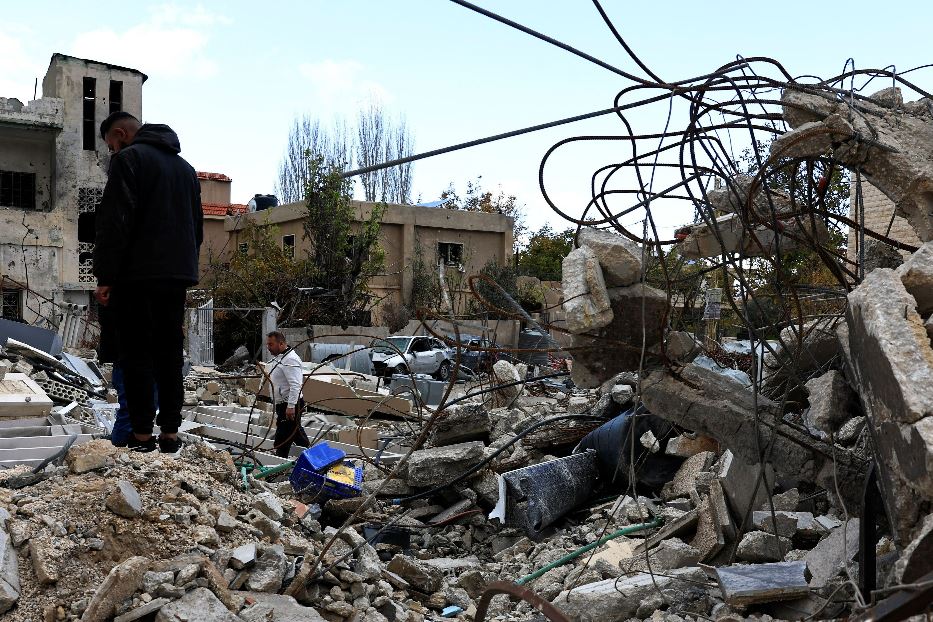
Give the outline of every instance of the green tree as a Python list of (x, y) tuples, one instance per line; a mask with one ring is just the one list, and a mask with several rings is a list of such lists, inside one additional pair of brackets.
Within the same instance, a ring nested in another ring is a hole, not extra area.
[(519, 271), (524, 275), (533, 276), (543, 281), (547, 280), (558, 281), (562, 279), (562, 259), (573, 250), (573, 240), (576, 228), (570, 228), (560, 232), (555, 232), (548, 223), (546, 224), (530, 236), (527, 246), (518, 255), (518, 263)]
[(440, 194), (444, 202), (441, 207), (445, 208), (488, 213), (501, 214), (513, 218), (513, 247), (517, 251), (527, 231), (527, 227), (525, 223), (523, 206), (514, 195), (506, 195), (500, 187), (497, 194), (483, 189), (480, 175), (473, 181), (467, 181), (465, 194), (462, 198), (457, 192), (452, 181), (446, 190)]

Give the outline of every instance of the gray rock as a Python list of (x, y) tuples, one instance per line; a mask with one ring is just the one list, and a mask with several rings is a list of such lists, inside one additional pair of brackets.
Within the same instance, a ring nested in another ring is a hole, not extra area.
[(162, 607), (156, 617), (154, 622), (177, 622), (181, 621), (214, 622), (241, 622), (243, 619), (231, 613), (217, 597), (209, 590), (205, 588), (197, 588), (185, 594), (182, 598)]
[[(649, 551), (650, 564), (653, 571), (662, 570), (671, 570), (695, 565), (701, 560), (701, 551), (677, 538), (670, 538), (661, 542), (658, 546)], [(649, 567), (643, 555), (620, 561), (620, 566), (625, 572), (638, 571), (646, 572)]]
[(125, 480), (119, 480), (108, 495), (105, 501), (105, 506), (112, 512), (120, 516), (127, 518), (134, 518), (140, 515), (142, 511), (142, 502), (138, 492), (132, 484)]
[(904, 263), (904, 259), (898, 250), (893, 247), (878, 240), (867, 238), (866, 239), (863, 267), (866, 274), (878, 268), (884, 268), (895, 269), (899, 267)]
[(522, 381), (523, 377), (516, 366), (505, 360), (501, 360), (494, 363), (492, 372), (493, 382), (497, 389), (488, 395), (485, 404), (492, 408), (509, 408), (522, 393), (523, 385), (514, 383)]
[(0, 529), (0, 567), (0, 614), (6, 612), (16, 604), (20, 596), (20, 588), (18, 558), (10, 536), (6, 531)]
[(484, 456), (484, 446), (482, 442), (472, 442), (416, 451), (411, 454), (408, 466), (407, 482), (411, 485), (417, 487), (430, 487), (446, 483), (481, 461)]
[(175, 584), (179, 586), (184, 586), (198, 577), (200, 569), (199, 564), (188, 564), (179, 570), (175, 578)]
[(114, 618), (113, 622), (133, 622), (151, 614), (157, 611), (170, 602), (169, 598), (156, 598), (141, 606), (140, 606)]
[[(489, 434), (491, 425), (489, 413), (486, 407), (480, 402), (467, 402), (448, 407), (440, 417), (436, 419), (427, 441), (430, 446), (440, 446), (481, 439)], [(522, 386), (518, 386), (519, 392)]]
[(842, 424), (850, 418), (855, 407), (856, 397), (840, 371), (831, 370), (826, 373), (808, 381), (805, 385), (809, 395), (810, 408), (807, 413), (807, 420), (814, 427), (829, 435), (834, 434)]
[(625, 406), (629, 405), (634, 397), (635, 390), (632, 386), (624, 384), (617, 384), (612, 387), (611, 392), (611, 397), (612, 401), (621, 406)]
[(691, 362), (700, 353), (700, 344), (692, 334), (682, 331), (672, 331), (668, 333), (665, 346), (666, 355), (673, 361), (683, 364)]
[(284, 510), (278, 498), (272, 492), (262, 492), (254, 496), (253, 507), (261, 512), (273, 520), (280, 521), (284, 518)]
[[(779, 511), (796, 512), (799, 503), (800, 497), (799, 491), (795, 488), (791, 488), (785, 492), (773, 495), (772, 500), (775, 510)], [(759, 510), (770, 512), (771, 504), (766, 501), (759, 506)]]
[(858, 416), (850, 419), (840, 427), (836, 435), (836, 440), (843, 445), (850, 445), (856, 441), (864, 428), (867, 420), (865, 416)]
[(778, 536), (761, 531), (752, 531), (745, 534), (739, 544), (735, 555), (739, 560), (757, 563), (782, 561), (785, 554), (793, 548), (792, 544), (789, 538)]
[(142, 590), (151, 594), (155, 594), (159, 587), (165, 584), (174, 585), (175, 576), (174, 572), (168, 571), (160, 572), (148, 571), (143, 575), (142, 582)]
[(895, 578), (898, 583), (903, 584), (916, 583), (933, 570), (933, 560), (930, 553), (933, 548), (933, 514), (925, 517), (913, 539), (904, 549), (895, 565)]
[(565, 327), (572, 333), (578, 334), (598, 329), (608, 325), (613, 321), (613, 314), (602, 270), (596, 255), (590, 248), (585, 246), (572, 250), (562, 261), (562, 279), (563, 299), (562, 308), (565, 314)]
[(587, 247), (593, 251), (597, 258), (603, 274), (605, 282), (608, 287), (627, 286), (641, 280), (642, 266), (642, 249), (634, 241), (606, 230), (584, 227), (577, 236), (578, 245)]
[(791, 538), (796, 534), (798, 525), (798, 517), (795, 512), (779, 511), (775, 511), (775, 517), (776, 521), (772, 519), (771, 511), (764, 511), (754, 511), (752, 515), (752, 524), (755, 529), (771, 534), (775, 534), (775, 523), (776, 525), (776, 533), (780, 536)]
[(419, 591), (430, 594), (439, 591), (444, 584), (443, 572), (418, 560), (404, 555), (395, 555), (387, 566), (387, 570), (396, 574), (401, 577)]
[(709, 469), (715, 459), (715, 455), (711, 450), (693, 455), (685, 460), (675, 475), (672, 481), (667, 483), (662, 490), (662, 499), (669, 500), (681, 497), (690, 496), (690, 492), (696, 490), (697, 482), (700, 473)]
[(130, 558), (115, 566), (96, 590), (81, 618), (81, 622), (104, 622), (114, 617), (118, 607), (135, 593), (140, 586), (143, 576), (150, 564), (150, 560), (140, 556)]
[(859, 519), (850, 519), (847, 523), (836, 528), (804, 557), (811, 575), (810, 586), (814, 589), (822, 588), (841, 572), (846, 564), (852, 561), (858, 553), (859, 547)]
[(273, 542), (277, 541), (280, 537), (281, 533), (281, 527), (279, 523), (271, 519), (263, 513), (254, 510), (247, 514), (247, 519), (252, 526), (258, 529), (266, 537)]
[(762, 362), (765, 378), (765, 383), (768, 388), (777, 388), (790, 379), (789, 372), (794, 371), (802, 377), (824, 369), (840, 352), (840, 344), (836, 334), (836, 325), (840, 321), (835, 317), (814, 320), (803, 325), (794, 324), (783, 329), (780, 333), (780, 344), (774, 354), (766, 351)]
[(933, 312), (933, 243), (927, 242), (908, 258), (904, 264), (896, 270), (907, 292), (915, 299), (917, 313), (925, 318)]
[(240, 570), (252, 565), (255, 561), (257, 557), (257, 547), (256, 543), (248, 543), (238, 547), (232, 551), (229, 564), (234, 570)]
[(259, 555), (246, 583), (247, 589), (259, 592), (276, 592), (281, 588), (286, 570), (286, 559), (282, 545), (262, 546)]
[(313, 608), (302, 606), (292, 596), (254, 592), (246, 594), (256, 602), (238, 613), (239, 617), (246, 622), (326, 622), (324, 618)]
[(232, 532), (239, 525), (238, 521), (225, 511), (221, 511), (218, 516), (216, 521), (215, 528), (218, 532), (227, 533)]

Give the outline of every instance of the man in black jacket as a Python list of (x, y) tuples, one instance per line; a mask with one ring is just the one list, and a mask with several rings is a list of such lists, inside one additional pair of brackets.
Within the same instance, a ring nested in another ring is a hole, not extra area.
[(183, 402), (183, 328), (186, 288), (198, 282), (198, 256), (203, 233), (200, 187), (195, 170), (181, 157), (178, 136), (165, 124), (142, 124), (126, 111), (112, 114), (101, 123), (101, 134), (112, 153), (109, 177), (96, 217), (94, 271), (98, 284), (95, 295), (101, 304), (112, 308), (116, 324), (126, 395), (133, 431), (127, 446), (137, 451), (154, 451), (157, 442), (152, 436), (155, 411), (152, 396), (155, 387), (158, 392), (159, 449), (167, 454), (179, 451), (181, 444), (177, 437)]

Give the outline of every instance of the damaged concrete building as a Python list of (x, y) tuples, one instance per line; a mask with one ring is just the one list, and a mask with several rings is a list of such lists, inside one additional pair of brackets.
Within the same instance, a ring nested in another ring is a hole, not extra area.
[(60, 303), (91, 305), (95, 280), (91, 272), (95, 231), (94, 214), (104, 188), (109, 157), (107, 148), (98, 132), (99, 123), (113, 111), (123, 110), (142, 117), (142, 88), (147, 76), (137, 70), (55, 53), (42, 83), (42, 97), (25, 105), (17, 99), (0, 98), (0, 258), (4, 316), (50, 327), (58, 325)]

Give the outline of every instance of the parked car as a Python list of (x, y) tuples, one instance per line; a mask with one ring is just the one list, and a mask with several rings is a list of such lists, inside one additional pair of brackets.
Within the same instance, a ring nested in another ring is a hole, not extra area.
[(395, 336), (377, 340), (372, 343), (370, 353), (375, 375), (388, 376), (397, 373), (405, 374), (410, 373), (429, 374), (440, 380), (448, 380), (453, 366), (454, 352), (441, 341), (433, 337), (415, 336)]
[[(488, 339), (473, 335), (460, 334), (460, 341), (462, 345), (459, 351), (460, 359), (460, 365), (468, 368), (475, 373), (490, 372), (495, 362), (499, 360), (506, 360), (510, 362), (517, 362), (511, 354), (502, 350), (502, 346)], [(452, 362), (456, 362), (457, 348), (453, 347), (451, 357)], [(456, 335), (448, 335), (451, 341), (456, 341)]]

